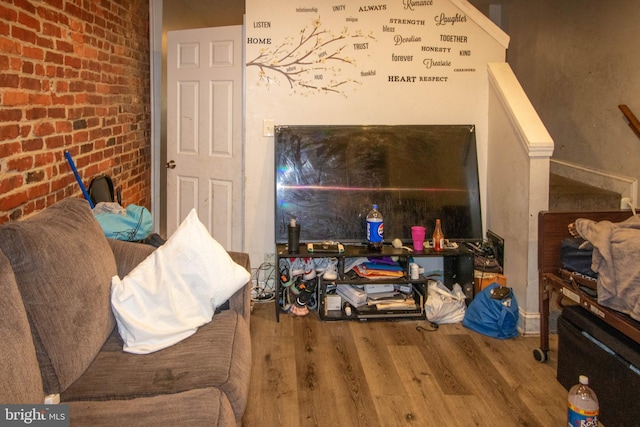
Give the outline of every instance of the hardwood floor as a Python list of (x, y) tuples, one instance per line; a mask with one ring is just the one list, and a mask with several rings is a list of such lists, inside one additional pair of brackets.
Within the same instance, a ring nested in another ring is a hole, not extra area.
[(550, 361), (543, 364), (534, 360), (532, 350), (538, 346), (538, 337), (520, 337), (503, 341), (482, 336), (459, 325), (442, 325), (435, 332), (423, 321), (321, 322), (314, 313), (306, 317), (295, 317), (283, 314), (276, 323), (274, 303), (255, 304), (251, 319), (253, 369), (248, 406), (243, 421), (244, 426), (505, 426), (566, 426), (566, 406), (567, 392), (556, 380), (557, 335), (551, 335)]

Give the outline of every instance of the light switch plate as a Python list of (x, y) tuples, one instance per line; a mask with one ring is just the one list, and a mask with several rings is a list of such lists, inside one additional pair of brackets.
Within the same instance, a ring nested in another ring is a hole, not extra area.
[(274, 120), (272, 119), (264, 119), (263, 124), (263, 136), (268, 137), (274, 136)]

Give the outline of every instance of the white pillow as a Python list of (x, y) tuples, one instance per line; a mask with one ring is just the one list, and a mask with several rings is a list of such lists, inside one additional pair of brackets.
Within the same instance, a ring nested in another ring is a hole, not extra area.
[(213, 239), (204, 225), (199, 221), (196, 211), (192, 211), (169, 239), (121, 280), (117, 275), (112, 278), (111, 291), (111, 302), (120, 335), (124, 341), (124, 352), (143, 354), (154, 352), (170, 346), (194, 334), (199, 327), (211, 321), (216, 308), (226, 301), (249, 281), (251, 275), (243, 267), (235, 263), (223, 247)]

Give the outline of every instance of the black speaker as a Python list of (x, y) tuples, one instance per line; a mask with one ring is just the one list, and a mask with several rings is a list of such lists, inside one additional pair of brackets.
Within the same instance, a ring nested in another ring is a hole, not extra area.
[(469, 304), (474, 296), (474, 271), (473, 254), (469, 253), (452, 256), (447, 256), (443, 257), (443, 265), (445, 273), (444, 284), (447, 288), (452, 289), (453, 284), (457, 283), (461, 286), (466, 298), (466, 303)]

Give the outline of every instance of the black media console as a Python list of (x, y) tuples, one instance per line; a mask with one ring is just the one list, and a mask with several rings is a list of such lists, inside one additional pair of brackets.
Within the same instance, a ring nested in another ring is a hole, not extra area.
[[(443, 270), (441, 280), (449, 288), (458, 282), (467, 297), (467, 304), (473, 298), (474, 270), (473, 253), (464, 245), (439, 252), (427, 249), (419, 253), (386, 245), (382, 248), (382, 252), (368, 252), (366, 245), (345, 244), (343, 253), (312, 253), (307, 250), (306, 244), (301, 244), (296, 254), (289, 253), (286, 244), (276, 244), (276, 270), (281, 264), (281, 260), (286, 260), (283, 264), (291, 264), (296, 258), (318, 260), (322, 258), (336, 258), (337, 262), (337, 279), (327, 281), (321, 274), (314, 279), (312, 311), (323, 321), (336, 320), (403, 319), (425, 319), (424, 303), (426, 299), (428, 278), (423, 275), (411, 279), (410, 262), (420, 264), (428, 258), (438, 257), (442, 259)], [(409, 296), (416, 302), (413, 308), (393, 308), (380, 310), (374, 305), (366, 305), (358, 308), (350, 307), (345, 311), (344, 297), (339, 304), (335, 304), (338, 287), (354, 285), (383, 285), (386, 284), (398, 285), (410, 290)], [(378, 279), (364, 279), (351, 272), (345, 272), (345, 267), (357, 259), (365, 257), (371, 259), (382, 257), (394, 257), (403, 269), (402, 277)], [(278, 322), (287, 304), (287, 284), (279, 277), (276, 281), (276, 318)]]

